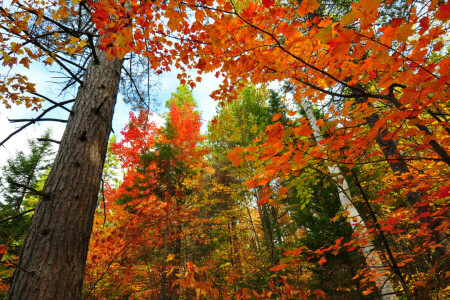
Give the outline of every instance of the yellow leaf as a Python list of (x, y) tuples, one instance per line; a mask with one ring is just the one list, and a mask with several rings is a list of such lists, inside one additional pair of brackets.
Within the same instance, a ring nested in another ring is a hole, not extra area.
[(342, 18), (340, 23), (342, 27), (349, 25), (353, 23), (357, 20), (357, 18), (354, 13), (355, 12), (351, 11)]
[(175, 254), (169, 254), (167, 257), (166, 262), (168, 262), (174, 259), (175, 258)]

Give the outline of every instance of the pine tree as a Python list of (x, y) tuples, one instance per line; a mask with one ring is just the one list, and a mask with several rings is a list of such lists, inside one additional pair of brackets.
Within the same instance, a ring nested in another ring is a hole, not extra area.
[(42, 184), (48, 173), (54, 153), (51, 148), (50, 139), (50, 131), (46, 131), (39, 140), (29, 140), (28, 143), (29, 154), (20, 151), (16, 153), (15, 157), (8, 160), (6, 165), (1, 168), (2, 177), (0, 179), (3, 201), (0, 205), (0, 225), (0, 244), (7, 248), (7, 252), (0, 255), (0, 260), (5, 266), (0, 266), (1, 278), (2, 284), (8, 284), (11, 278), (13, 268), (22, 247), (25, 235), (31, 221), (31, 216), (30, 212), (34, 210), (37, 200), (34, 193), (30, 189), (38, 190), (38, 186)]

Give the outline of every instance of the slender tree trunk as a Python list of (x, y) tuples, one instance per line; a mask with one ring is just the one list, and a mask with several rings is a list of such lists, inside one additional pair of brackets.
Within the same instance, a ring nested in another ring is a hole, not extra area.
[(278, 259), (276, 258), (274, 241), (273, 232), (271, 225), (271, 221), (269, 217), (269, 209), (267, 204), (263, 204), (258, 206), (258, 210), (261, 221), (261, 224), (268, 252), (271, 265), (274, 266), (278, 264)]
[(256, 230), (251, 213), (247, 205), (246, 204), (246, 209), (248, 214), (251, 225), (255, 240), (255, 244), (256, 250), (258, 253), (260, 249), (260, 246), (258, 238), (256, 231)]
[[(366, 244), (361, 247), (362, 252), (369, 268), (375, 275), (375, 283), (382, 300), (392, 300), (397, 299), (396, 295), (389, 277), (384, 274), (387, 270), (383, 266), (381, 258), (379, 254), (376, 250), (371, 239), (364, 222), (352, 202), (352, 198), (349, 190), (348, 183), (342, 175), (340, 168), (336, 165), (332, 166), (328, 166), (328, 169), (331, 175), (336, 176), (336, 182), (338, 189), (338, 193), (341, 204), (347, 213), (347, 218), (352, 227), (353, 231), (358, 232), (359, 239), (365, 241)], [(300, 104), (304, 109), (311, 127), (314, 131), (315, 141), (320, 142), (323, 138), (317, 125), (317, 121), (310, 103), (307, 99), (303, 99)]]
[(167, 209), (165, 222), (164, 237), (164, 247), (162, 267), (161, 276), (161, 283), (159, 299), (162, 300), (166, 299), (165, 293), (166, 277), (166, 267), (167, 263), (168, 247), (168, 211)]
[(91, 60), (85, 72), (83, 83), (80, 87), (54, 163), (43, 190), (46, 195), (40, 198), (15, 271), (8, 299), (80, 299), (85, 269), (88, 248), (98, 196), (101, 177), (118, 89), (122, 61), (118, 59), (108, 60), (104, 52), (97, 50), (98, 64)]

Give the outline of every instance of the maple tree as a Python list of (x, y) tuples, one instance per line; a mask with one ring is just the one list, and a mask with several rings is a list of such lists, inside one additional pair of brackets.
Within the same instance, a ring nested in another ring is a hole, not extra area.
[[(112, 148), (123, 167), (127, 170), (122, 183), (116, 190), (109, 187), (106, 195), (107, 225), (101, 226), (103, 216), (100, 211), (89, 256), (87, 291), (88, 295), (95, 289), (97, 294), (105, 296), (109, 293), (117, 293), (118, 286), (122, 295), (128, 293), (137, 293), (143, 297), (159, 297), (163, 299), (179, 293), (175, 285), (175, 274), (186, 266), (182, 254), (188, 255), (184, 245), (187, 238), (191, 239), (194, 228), (202, 224), (201, 218), (195, 205), (195, 196), (191, 196), (198, 187), (197, 177), (202, 174), (203, 158), (207, 150), (201, 144), (205, 138), (200, 135), (200, 115), (193, 109), (192, 96), (184, 98), (187, 87), (179, 87), (180, 93), (176, 93), (168, 102), (170, 109), (163, 128), (157, 128), (155, 124), (149, 120), (149, 114), (143, 110), (138, 116), (131, 114), (129, 124), (123, 132), (124, 139), (118, 143), (113, 144)], [(155, 274), (146, 280), (140, 269), (146, 265)], [(129, 277), (130, 282), (120, 282), (115, 273), (121, 270)], [(134, 286), (137, 280), (152, 281), (146, 286)], [(103, 255), (105, 239), (109, 241), (109, 255)], [(109, 290), (109, 285), (99, 281), (113, 283), (114, 291)], [(189, 243), (196, 243), (196, 238)]]

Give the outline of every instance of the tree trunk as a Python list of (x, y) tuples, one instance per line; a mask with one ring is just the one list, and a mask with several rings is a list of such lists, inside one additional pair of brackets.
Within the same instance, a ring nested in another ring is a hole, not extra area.
[(262, 230), (263, 230), (263, 233), (266, 244), (270, 262), (272, 266), (274, 266), (278, 264), (278, 260), (276, 256), (275, 249), (274, 241), (273, 232), (271, 224), (271, 221), (269, 217), (269, 213), (270, 207), (269, 209), (268, 204), (265, 203), (261, 205), (258, 205), (258, 212), (260, 217)]
[[(347, 218), (352, 227), (353, 230), (359, 232), (358, 235), (359, 239), (367, 243), (361, 247), (361, 249), (367, 264), (370, 270), (375, 274), (375, 282), (381, 299), (386, 300), (393, 300), (397, 298), (389, 277), (384, 274), (386, 269), (383, 266), (381, 258), (375, 248), (368, 232), (365, 224), (352, 202), (352, 198), (349, 190), (348, 183), (342, 175), (340, 168), (336, 165), (328, 166), (329, 173), (337, 177), (336, 183), (338, 188), (338, 194), (342, 206), (347, 213)], [(304, 109), (311, 127), (314, 131), (315, 141), (320, 142), (323, 138), (317, 125), (316, 126), (317, 121), (314, 115), (312, 107), (308, 100), (305, 99), (301, 101), (301, 105)]]
[(57, 154), (52, 168), (43, 190), (47, 195), (40, 198), (15, 271), (8, 299), (80, 299), (90, 237), (93, 224), (94, 213), (97, 205), (98, 193), (111, 125), (119, 84), (122, 61), (118, 59), (108, 60), (104, 52), (97, 50), (98, 64), (91, 60), (85, 72), (83, 83), (80, 87)]
[(159, 300), (165, 300), (166, 298), (165, 292), (166, 278), (166, 267), (167, 263), (168, 247), (168, 219), (169, 213), (168, 215), (169, 210), (167, 210), (166, 213), (164, 235), (164, 240), (163, 259), (162, 263), (161, 280), (161, 285), (160, 289)]

